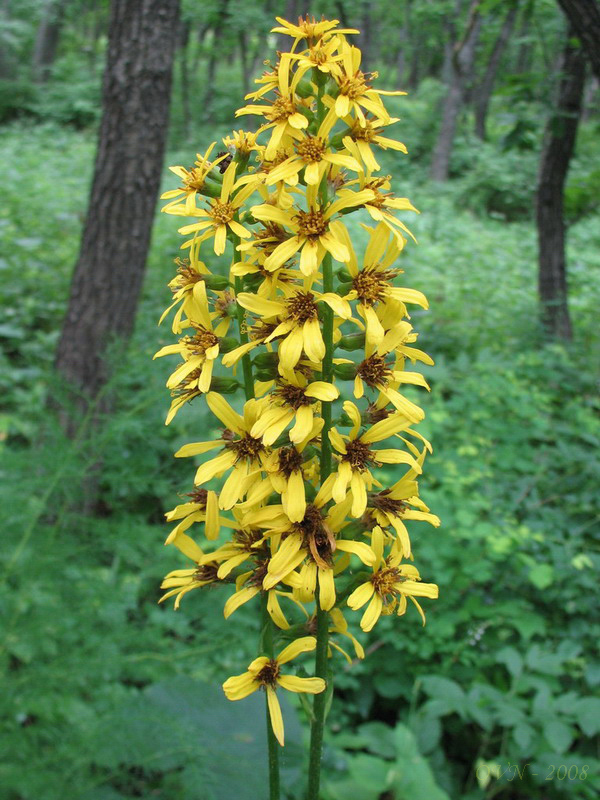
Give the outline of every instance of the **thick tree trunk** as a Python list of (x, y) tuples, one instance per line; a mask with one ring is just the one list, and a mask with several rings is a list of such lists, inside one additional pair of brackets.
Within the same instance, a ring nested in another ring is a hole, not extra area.
[(557, 0), (567, 17), (575, 35), (579, 38), (586, 56), (597, 79), (600, 80), (600, 7), (595, 0)]
[(564, 48), (558, 94), (553, 113), (547, 125), (540, 163), (537, 191), (536, 215), (538, 239), (538, 286), (541, 309), (541, 321), (547, 333), (551, 336), (569, 340), (572, 336), (571, 322), (568, 310), (565, 249), (565, 228), (563, 216), (563, 193), (570, 160), (574, 149), (585, 80), (585, 62), (582, 49), (571, 40), (574, 32), (570, 31)]
[(44, 9), (43, 15), (37, 30), (33, 56), (33, 76), (36, 81), (43, 82), (47, 80), (54, 62), (64, 18), (64, 14), (69, 0), (49, 0)]
[(449, 88), (443, 104), (442, 121), (433, 154), (430, 175), (432, 180), (442, 182), (448, 179), (450, 159), (459, 113), (464, 102), (465, 92), (472, 75), (476, 45), (481, 27), (481, 20), (478, 10), (479, 0), (472, 0), (466, 30), (462, 40), (455, 45), (451, 65), (451, 71)]
[(483, 141), (486, 137), (486, 122), (489, 105), (502, 56), (512, 33), (518, 9), (517, 1), (508, 12), (495, 43), (482, 81), (475, 92), (475, 134)]
[[(161, 171), (167, 131), (172, 65), (177, 33), (179, 0), (112, 0), (107, 60), (103, 84), (103, 111), (91, 195), (78, 258), (72, 281), (70, 296), (56, 355), (56, 367), (79, 398), (76, 404), (80, 413), (88, 408), (109, 377), (109, 366), (105, 358), (108, 346), (113, 343), (125, 343), (131, 333), (143, 277)], [(74, 420), (64, 419), (66, 431), (73, 434)]]

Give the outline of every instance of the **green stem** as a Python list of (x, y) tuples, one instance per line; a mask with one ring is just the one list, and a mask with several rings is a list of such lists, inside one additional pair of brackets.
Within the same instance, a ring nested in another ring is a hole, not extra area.
[[(269, 792), (269, 796), (270, 800), (279, 800), (280, 796), (279, 753), (279, 745), (275, 737), (272, 727), (268, 705), (265, 699), (266, 707), (266, 721), (268, 748)], [(268, 592), (261, 592), (261, 599), (262, 627), (262, 649), (268, 657), (272, 659), (274, 654), (273, 645), (273, 624), (267, 609), (268, 596)]]
[[(280, 800), (279, 750), (279, 745), (273, 732), (267, 700), (265, 694), (266, 721), (268, 752), (269, 791), (269, 800)], [(271, 660), (274, 656), (273, 641), (273, 624), (267, 608), (268, 598), (268, 592), (261, 592), (261, 630), (260, 651), (265, 653)], [(254, 398), (254, 385), (251, 359), (247, 353), (242, 359), (245, 395), (247, 400)], [(240, 340), (243, 345), (249, 341), (245, 323), (245, 312), (242, 306), (237, 303), (237, 317)], [(237, 297), (243, 287), (241, 277), (235, 276), (235, 292)], [(234, 260), (240, 240), (237, 236), (233, 238), (234, 247)]]
[[(307, 800), (319, 800), (320, 777), (325, 714), (329, 692), (328, 688), (314, 697), (309, 758), (308, 787)], [(329, 613), (320, 608), (320, 591), (318, 581), (315, 595), (317, 628), (316, 632), (315, 675), (327, 681), (328, 653)], [(321, 402), (321, 411), (324, 424), (321, 434), (320, 473), (321, 485), (332, 472), (332, 453), (329, 433), (332, 423), (332, 402)], [(333, 382), (333, 310), (324, 303), (322, 330), (325, 346), (325, 354), (322, 365), (322, 380), (329, 383)], [(327, 252), (323, 260), (323, 292), (333, 292), (333, 268), (331, 255)], [(328, 111), (322, 101), (324, 86), (322, 76), (315, 74), (318, 84), (317, 113), (319, 125)], [(328, 204), (327, 176), (324, 177), (319, 190), (319, 201), (323, 208)]]
[[(242, 357), (242, 365), (245, 395), (247, 400), (254, 398), (254, 385), (252, 373), (252, 365), (250, 355), (247, 354)], [(249, 340), (246, 325), (244, 308), (238, 303), (236, 303), (237, 307), (236, 311), (240, 341), (241, 344), (246, 344)], [(235, 276), (234, 286), (236, 297), (243, 289), (243, 282), (241, 277)], [(234, 263), (237, 256), (237, 247), (240, 243), (240, 238), (235, 235), (231, 236), (234, 248)]]

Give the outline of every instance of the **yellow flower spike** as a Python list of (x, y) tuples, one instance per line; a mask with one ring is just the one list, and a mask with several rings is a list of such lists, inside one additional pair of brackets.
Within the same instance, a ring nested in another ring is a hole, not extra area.
[[(407, 152), (404, 145), (385, 135), (396, 119), (384, 107), (386, 92), (375, 87), (376, 74), (362, 71), (360, 50), (347, 42), (336, 21), (306, 17), (296, 24), (279, 19), (275, 32), (291, 36), (291, 48), (269, 63), (237, 115), (256, 114), (263, 118), (256, 134), (240, 130), (222, 140), (229, 152), (211, 161), (214, 143), (192, 168), (174, 167), (182, 185), (165, 195), (167, 213), (188, 218), (181, 230), (189, 260), (179, 260), (171, 288), (172, 329), (181, 339), (161, 349), (157, 355), (179, 354), (181, 362), (167, 381), (172, 397), (167, 424), (188, 401), (203, 395), (213, 421), (201, 422), (208, 432), (178, 449), (176, 456), (196, 458), (195, 490), (166, 516), (172, 527), (167, 540), (191, 560), (191, 567), (172, 571), (163, 579), (164, 599), (174, 596), (176, 608), (185, 594), (208, 585), (235, 584), (223, 603), (225, 620), (249, 601), (262, 605), (261, 651), (244, 673), (228, 678), (223, 687), (228, 698), (237, 701), (260, 688), (265, 690), (272, 732), (282, 746), (285, 732), (277, 690), (315, 693), (308, 796), (318, 797), (316, 753), (324, 716), (327, 661), (337, 649), (349, 663), (365, 655), (362, 645), (349, 631), (340, 607), (359, 560), (369, 571), (351, 586), (347, 604), (360, 612), (360, 627), (369, 632), (383, 615), (405, 615), (410, 602), (425, 622), (421, 598), (437, 598), (437, 585), (423, 582), (413, 562), (410, 525), (415, 522), (440, 523), (419, 495), (418, 480), (432, 446), (417, 428), (425, 411), (403, 394), (405, 385), (430, 389), (424, 376), (410, 365), (434, 361), (416, 346), (417, 336), (409, 321), (412, 305), (428, 309), (426, 294), (405, 285), (401, 258), (410, 233), (397, 212), (417, 210), (408, 199), (391, 194), (391, 176), (381, 175), (376, 148)], [(362, 207), (370, 217), (365, 250), (358, 251), (345, 217)], [(285, 662), (316, 649), (315, 679), (281, 673)], [(319, 638), (304, 636), (279, 652), (277, 635), (288, 637), (303, 624)], [(210, 261), (209, 254), (223, 255), (229, 243), (231, 254), (228, 272)], [(400, 477), (389, 487), (384, 480), (386, 465), (401, 465)], [(225, 397), (243, 386), (245, 404)], [(197, 542), (188, 535), (192, 529), (205, 537)], [(274, 737), (268, 738), (272, 762)], [(341, 638), (351, 641), (346, 653)]]

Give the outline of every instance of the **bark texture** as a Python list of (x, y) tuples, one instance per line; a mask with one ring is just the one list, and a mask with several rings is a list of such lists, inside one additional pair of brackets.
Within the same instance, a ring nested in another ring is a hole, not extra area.
[(55, 60), (65, 13), (69, 0), (49, 0), (44, 9), (42, 18), (37, 29), (33, 57), (33, 69), (34, 79), (39, 82), (43, 82), (47, 80), (50, 74), (52, 66)]
[[(88, 211), (55, 361), (57, 369), (77, 396), (79, 410), (84, 411), (107, 381), (110, 372), (105, 357), (109, 344), (127, 341), (131, 333), (143, 278), (162, 166), (167, 131), (172, 67), (177, 31), (179, 0), (112, 0), (107, 60), (103, 84), (103, 113)], [(73, 420), (64, 420), (66, 429), (72, 433)]]
[(574, 33), (580, 40), (595, 77), (600, 81), (600, 7), (596, 0), (558, 0), (559, 4), (567, 17)]
[(585, 80), (585, 62), (582, 50), (572, 39), (570, 31), (562, 54), (561, 73), (555, 107), (547, 125), (540, 163), (537, 192), (536, 216), (538, 239), (538, 285), (542, 323), (549, 336), (568, 340), (573, 337), (567, 299), (566, 261), (565, 254), (565, 227), (563, 215), (564, 187), (571, 157), (573, 153), (580, 114)]
[[(476, 45), (481, 27), (481, 19), (478, 8), (480, 4), (477, 0), (471, 3), (466, 29), (462, 39), (454, 45), (450, 66), (449, 88), (443, 104), (442, 121), (433, 154), (430, 175), (433, 180), (442, 182), (448, 179), (450, 159), (459, 113), (464, 102), (465, 94), (469, 82), (472, 76)], [(460, 0), (456, 7), (460, 9)]]
[(516, 2), (508, 11), (491, 53), (483, 79), (475, 92), (475, 133), (483, 141), (486, 137), (486, 124), (488, 109), (501, 59), (512, 33), (517, 15), (518, 7)]

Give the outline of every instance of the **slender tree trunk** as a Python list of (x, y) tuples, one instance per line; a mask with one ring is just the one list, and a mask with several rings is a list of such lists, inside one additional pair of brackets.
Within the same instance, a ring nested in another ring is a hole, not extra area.
[(515, 67), (516, 74), (522, 74), (528, 71), (531, 63), (532, 47), (530, 40), (531, 19), (533, 14), (534, 0), (528, 0), (524, 8), (520, 19), (517, 37), (519, 44)]
[(478, 10), (479, 0), (472, 0), (466, 30), (462, 40), (455, 45), (451, 66), (451, 75), (449, 88), (443, 104), (442, 121), (433, 154), (430, 175), (433, 180), (442, 182), (448, 179), (450, 159), (459, 113), (464, 102), (466, 88), (472, 75), (476, 43), (480, 32), (481, 20)]
[(190, 96), (190, 81), (189, 58), (190, 25), (183, 21), (180, 23), (179, 40), (179, 66), (180, 80), (181, 100), (183, 116), (182, 127), (183, 138), (186, 142), (190, 136), (191, 111)]
[(564, 186), (570, 162), (574, 149), (585, 80), (585, 62), (582, 47), (572, 42), (573, 31), (569, 31), (563, 53), (558, 93), (553, 112), (547, 125), (540, 163), (537, 191), (536, 215), (538, 239), (538, 284), (542, 324), (549, 335), (567, 340), (573, 337), (567, 299), (566, 261), (565, 256), (565, 228), (563, 216), (563, 204)]
[(508, 12), (495, 43), (482, 81), (475, 91), (475, 133), (483, 141), (486, 137), (486, 122), (488, 109), (501, 59), (513, 30), (518, 9), (517, 1)]
[(362, 52), (361, 67), (360, 67), (363, 72), (369, 71), (371, 66), (372, 53), (371, 52), (373, 16), (373, 0), (362, 0), (362, 11), (360, 43), (360, 47)]
[(64, 18), (64, 14), (69, 0), (49, 0), (44, 9), (43, 15), (38, 27), (34, 46), (33, 63), (33, 73), (35, 81), (42, 82), (47, 80), (54, 62)]
[[(56, 367), (75, 394), (78, 412), (86, 411), (108, 379), (110, 371), (105, 356), (111, 342), (124, 344), (131, 333), (145, 267), (166, 139), (172, 67), (177, 31), (179, 0), (112, 0), (107, 59), (103, 85), (103, 111), (91, 195), (78, 258), (72, 280), (70, 296), (56, 355)], [(74, 432), (75, 420), (63, 418), (64, 426), (69, 434)]]
[(567, 17), (575, 35), (579, 37), (586, 56), (597, 79), (600, 80), (600, 5), (594, 0), (558, 0), (559, 4)]
[(204, 99), (204, 112), (206, 121), (213, 122), (213, 103), (215, 94), (216, 72), (218, 60), (222, 60), (221, 43), (223, 36), (223, 31), (226, 25), (229, 14), (228, 9), (229, 0), (221, 0), (217, 22), (213, 28), (213, 38), (211, 44), (206, 77), (207, 84)]

